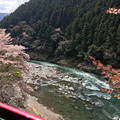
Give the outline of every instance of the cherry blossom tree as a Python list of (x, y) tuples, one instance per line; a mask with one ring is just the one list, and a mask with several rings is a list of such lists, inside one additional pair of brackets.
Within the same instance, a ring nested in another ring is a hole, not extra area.
[(24, 52), (24, 51), (26, 48), (20, 45), (21, 46), (17, 45), (12, 45), (12, 40), (13, 40), (10, 35), (10, 33), (7, 34), (5, 31), (7, 30), (5, 29), (0, 29), (0, 64), (9, 64), (14, 66), (15, 67), (21, 67), (24, 71), (25, 73), (28, 69), (28, 66), (26, 60), (30, 59), (29, 58), (29, 55)]

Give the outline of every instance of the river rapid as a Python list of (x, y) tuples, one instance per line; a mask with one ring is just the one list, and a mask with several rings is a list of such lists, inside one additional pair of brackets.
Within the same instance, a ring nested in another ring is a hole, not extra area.
[(110, 94), (103, 92), (102, 92), (98, 89), (103, 88), (109, 89), (109, 85), (103, 80), (98, 76), (94, 74), (71, 68), (67, 68), (54, 64), (45, 62), (35, 61), (29, 61), (36, 64), (30, 64), (31, 68), (34, 69), (31, 73), (31, 78), (27, 79), (25, 82), (29, 84), (34, 87), (35, 91), (34, 95), (37, 97), (39, 102), (47, 107), (51, 110), (61, 115), (66, 119), (64, 120), (112, 120), (113, 117), (120, 117), (120, 100), (114, 98), (114, 93), (110, 95)]

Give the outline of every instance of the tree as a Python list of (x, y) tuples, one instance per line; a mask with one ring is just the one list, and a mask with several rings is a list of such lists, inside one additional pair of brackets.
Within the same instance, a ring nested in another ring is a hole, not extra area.
[(102, 70), (101, 75), (105, 75), (105, 79), (106, 77), (108, 79), (107, 84), (108, 82), (110, 86), (109, 89), (102, 89), (104, 88), (100, 89), (100, 91), (104, 91), (109, 93), (110, 95), (113, 91), (117, 93), (116, 94), (114, 97), (120, 99), (120, 73), (119, 73), (114, 69), (113, 69), (111, 65), (106, 65), (106, 66), (102, 64), (99, 60), (96, 60), (93, 56), (89, 56), (90, 60), (91, 59), (93, 63), (93, 65), (97, 66), (97, 69), (101, 69)]
[(25, 48), (26, 47), (24, 47), (20, 45), (21, 46), (16, 45), (12, 45), (12, 39), (9, 32), (8, 34), (5, 33), (6, 29), (0, 29), (0, 65), (3, 64), (10, 66), (13, 65), (15, 67), (19, 67), (23, 69), (25, 73), (27, 69), (28, 71), (28, 66), (26, 60), (30, 59), (29, 58), (29, 55), (24, 52)]
[[(97, 47), (99, 47), (100, 49), (100, 53), (104, 53), (103, 57), (100, 57), (100, 60), (105, 61), (109, 54), (106, 54), (106, 52), (109, 48), (111, 49), (111, 53), (113, 53), (117, 54), (117, 58), (119, 58), (120, 60), (120, 52), (118, 52), (120, 47), (119, 40), (119, 32), (118, 27), (120, 22), (120, 18), (119, 14), (117, 15), (106, 14), (106, 8), (113, 6), (114, 7), (115, 6), (119, 8), (120, 4), (120, 0), (30, 0), (29, 2), (24, 5), (21, 6), (17, 9), (11, 14), (5, 18), (0, 22), (0, 28), (7, 28), (8, 31), (12, 33), (10, 34), (15, 38), (14, 43), (28, 47), (28, 51), (31, 52), (37, 52), (41, 53), (41, 49), (42, 50), (42, 54), (46, 54), (51, 57), (52, 60), (53, 58), (53, 53), (56, 53), (57, 48), (59, 51), (59, 42), (61, 41), (65, 41), (69, 40), (72, 41), (73, 45), (71, 51), (72, 49), (75, 51), (74, 55), (74, 59), (77, 61), (82, 56), (87, 59), (84, 59), (85, 61), (88, 60), (88, 53), (91, 51), (91, 46), (98, 46), (96, 47), (95, 47), (95, 51), (99, 51)], [(65, 39), (57, 40), (56, 42), (51, 39), (51, 36), (53, 36), (54, 30), (58, 28), (60, 28), (62, 32), (62, 37)], [(115, 66), (119, 64), (119, 60), (115, 58), (114, 60), (112, 57), (106, 61)], [(68, 53), (68, 49), (64, 49), (66, 50), (60, 54), (66, 57), (68, 57), (73, 58), (72, 54), (65, 54), (63, 53)], [(35, 46), (33, 42), (37, 40), (39, 40), (39, 47)], [(99, 59), (98, 54), (94, 54), (94, 57)], [(26, 32), (28, 36), (23, 36), (24, 31), (25, 32)], [(21, 26), (19, 30), (17, 26)], [(101, 47), (103, 49), (102, 52), (101, 51)], [(39, 59), (39, 55), (38, 57), (35, 59)], [(34, 49), (32, 46), (34, 45)]]

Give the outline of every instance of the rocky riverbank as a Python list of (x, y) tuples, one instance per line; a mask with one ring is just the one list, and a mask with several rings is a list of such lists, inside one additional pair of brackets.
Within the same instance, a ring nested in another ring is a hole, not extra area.
[(38, 104), (38, 99), (35, 97), (28, 94), (26, 95), (27, 97), (27, 99), (25, 103), (26, 106), (25, 111), (27, 111), (28, 112), (36, 115), (46, 119), (47, 120), (63, 120), (63, 117), (61, 115), (57, 114), (50, 110), (46, 107), (39, 103)]
[(47, 120), (63, 120), (63, 117), (60, 115), (56, 113), (55, 113), (51, 110), (44, 106), (38, 102), (38, 98), (34, 96), (34, 91), (35, 91), (40, 88), (36, 85), (38, 85), (38, 82), (40, 82), (40, 78), (43, 79), (47, 79), (47, 78), (52, 76), (57, 73), (56, 72), (54, 69), (51, 69), (47, 67), (40, 65), (35, 64), (33, 63), (29, 63), (29, 64), (31, 68), (30, 72), (29, 73), (28, 78), (24, 80), (24, 83), (28, 84), (26, 85), (31, 85), (32, 87), (29, 86), (28, 88), (30, 89), (28, 90), (32, 92), (29, 92), (33, 95), (31, 96), (30, 94), (26, 93), (25, 92), (26, 96), (25, 94), (26, 98), (26, 102), (23, 104), (27, 107), (25, 109), (26, 111), (41, 117), (45, 118)]
[(56, 57), (52, 57), (47, 54), (44, 54), (36, 52), (32, 51), (34, 52), (30, 51), (27, 51), (27, 52), (30, 56), (30, 58), (38, 61), (44, 61), (52, 63), (55, 63), (62, 66), (67, 67), (75, 68), (91, 73), (100, 74), (99, 70), (96, 70), (96, 67), (91, 64), (93, 63), (89, 62), (85, 62), (77, 60), (74, 58), (67, 57), (69, 58), (67, 58), (63, 56)]
[[(39, 65), (33, 63), (29, 63), (29, 64), (31, 68), (27, 78), (26, 78), (22, 80), (17, 80), (8, 75), (4, 76), (0, 76), (0, 95), (0, 102), (2, 102), (9, 105), (23, 110), (28, 112), (32, 114), (34, 114), (47, 120), (63, 120), (63, 117), (60, 115), (56, 113), (55, 113), (51, 110), (41, 104), (40, 103), (40, 99), (38, 103), (38, 99), (35, 95), (34, 97), (34, 93), (37, 89), (37, 79), (33, 79), (37, 77), (38, 77), (38, 72), (40, 73), (39, 76), (40, 77), (45, 79), (46, 78), (49, 76), (50, 76), (55, 73), (55, 71), (51, 71), (50, 68), (47, 72), (47, 67), (45, 67), (45, 68)], [(34, 87), (31, 85), (35, 85)]]

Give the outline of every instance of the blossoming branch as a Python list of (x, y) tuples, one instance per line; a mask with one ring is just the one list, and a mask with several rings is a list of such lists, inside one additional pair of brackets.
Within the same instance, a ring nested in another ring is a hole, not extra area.
[(107, 13), (113, 14), (117, 14), (120, 13), (120, 9), (113, 8), (109, 8), (106, 12)]

